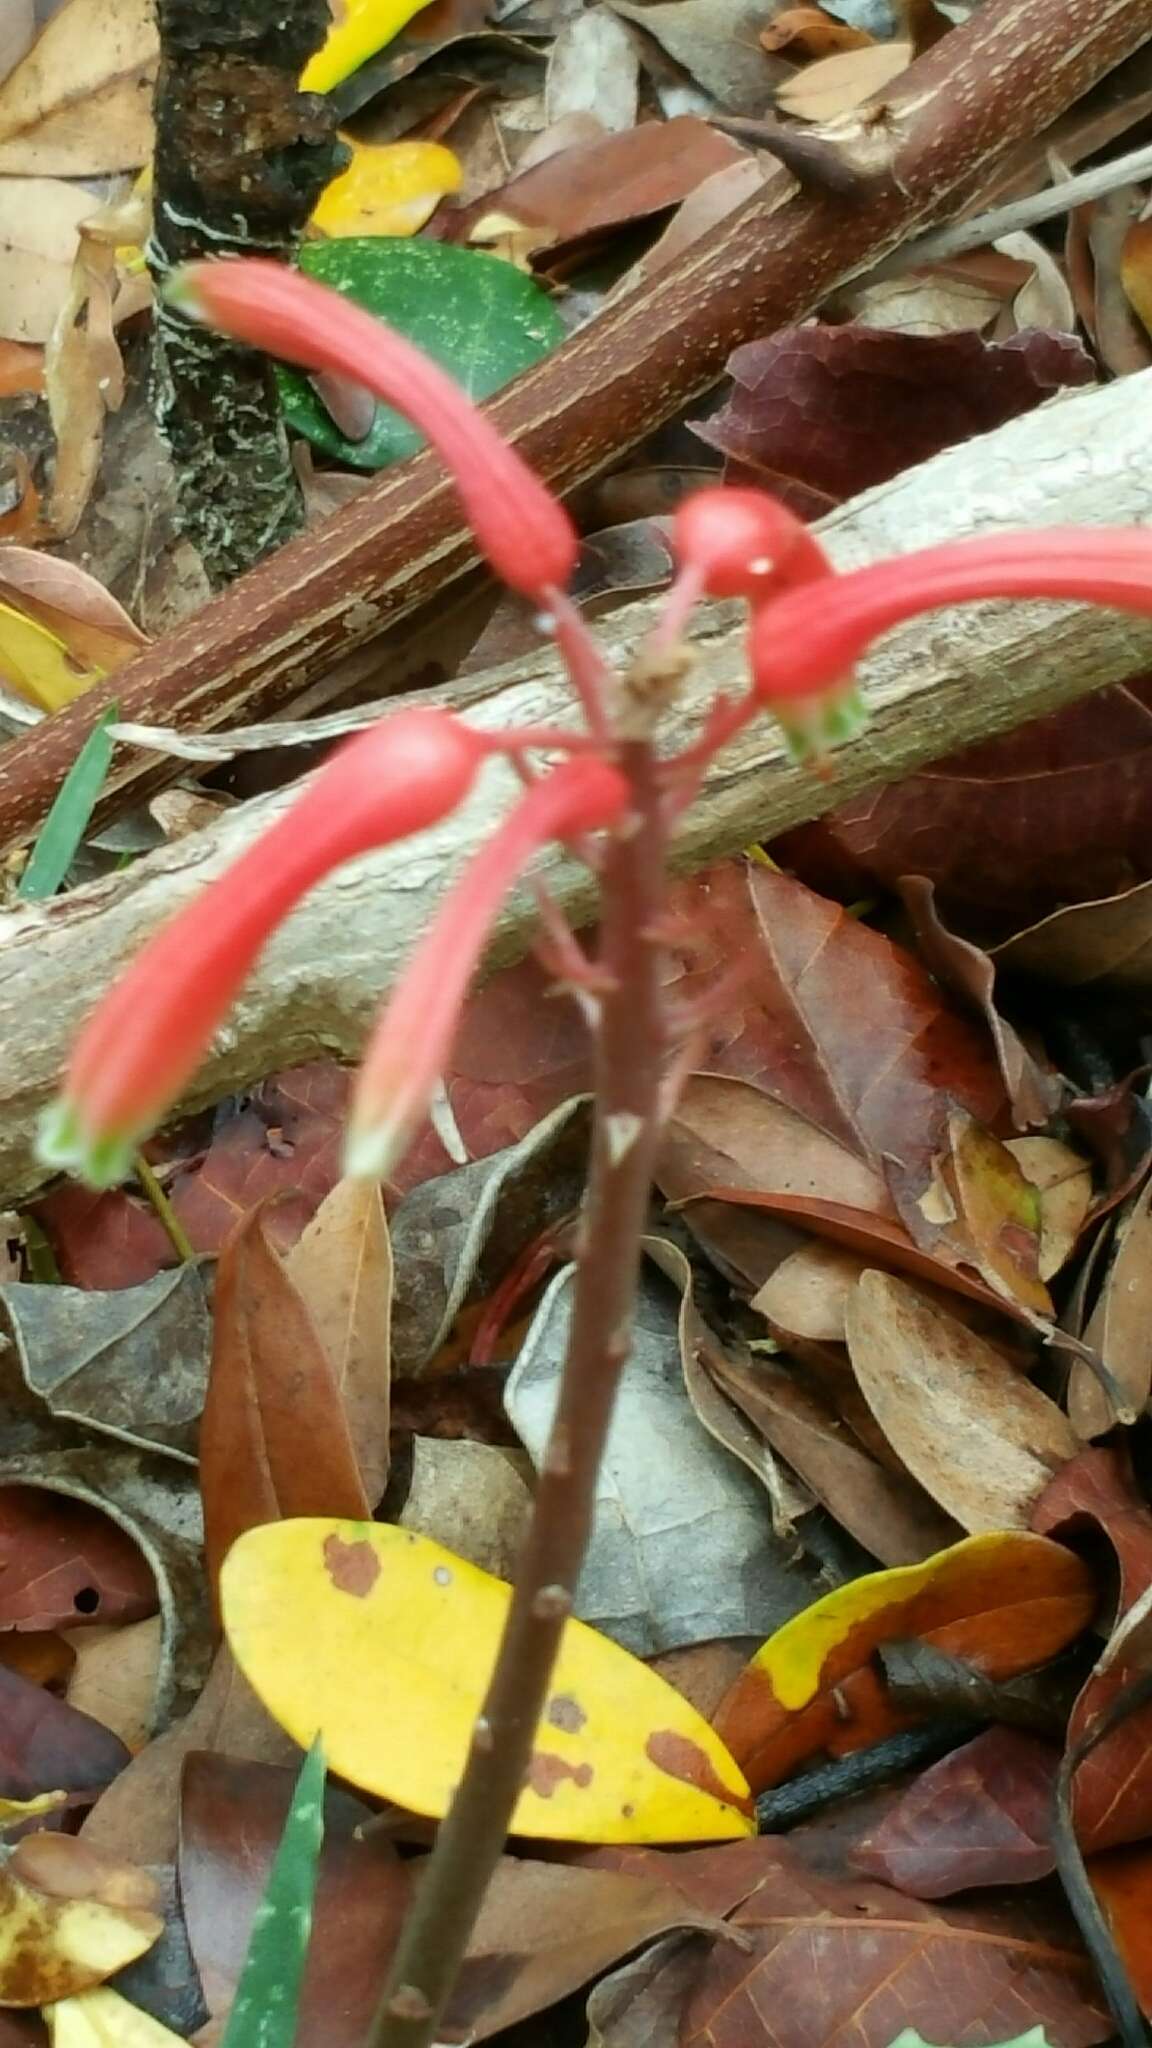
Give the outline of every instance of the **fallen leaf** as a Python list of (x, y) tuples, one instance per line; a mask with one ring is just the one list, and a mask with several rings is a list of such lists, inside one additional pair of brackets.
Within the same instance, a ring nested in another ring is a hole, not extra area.
[(808, 65), (776, 89), (776, 105), (786, 113), (805, 121), (824, 122), (856, 109), (879, 93), (908, 67), (912, 57), (911, 44), (891, 41), (839, 52)]
[(1093, 1194), (1091, 1168), (1082, 1156), (1059, 1139), (1043, 1136), (1031, 1136), (1006, 1140), (1006, 1146), (1039, 1196), (1040, 1236), (1038, 1269), (1041, 1280), (1051, 1279), (1062, 1270), (1075, 1247), (1089, 1214)]
[(377, 1505), (386, 1487), (389, 1465), (391, 1320), (393, 1260), (383, 1203), (377, 1183), (342, 1180), (328, 1195), (283, 1264), (306, 1307), (329, 1362), (344, 1411), (366, 1498)]
[(31, 49), (0, 88), (0, 173), (28, 177), (46, 174), (64, 177), (88, 176), (138, 167), (149, 159), (152, 147), (151, 96), (159, 50), (152, 0), (69, 0), (55, 12)]
[(14, 1671), (0, 1664), (0, 1792), (6, 1798), (29, 1799), (50, 1788), (94, 1796), (122, 1770), (129, 1759), (126, 1747), (109, 1729)]
[(216, 1280), (212, 1361), (200, 1430), (200, 1476), (205, 1518), (205, 1558), (210, 1583), (216, 1585), (226, 1555), (241, 1532), (296, 1512), (334, 1511), (367, 1517), (370, 1513), (357, 1466), (333, 1361), (326, 1354), (304, 1301), (269, 1242), (262, 1210), (244, 1220), (221, 1256)]
[[(741, 1465), (702, 1430), (685, 1386), (681, 1355), (679, 1301), (649, 1263), (643, 1277), (633, 1335), (596, 1484), (595, 1520), (577, 1591), (576, 1610), (582, 1619), (640, 1657), (721, 1635), (762, 1635), (796, 1612), (812, 1596), (817, 1576), (800, 1568), (764, 1513), (762, 1488)], [(572, 1310), (572, 1268), (551, 1282), (529, 1329), (505, 1388), (506, 1410), (539, 1469), (551, 1431)]]
[(66, 1694), (68, 1705), (94, 1718), (111, 1731), (134, 1753), (140, 1751), (152, 1736), (163, 1650), (161, 1618), (152, 1616), (131, 1626), (74, 1632), (71, 1641), (76, 1656)]
[[(822, 820), (773, 841), (773, 856), (812, 885), (851, 900), (914, 874), (933, 881), (949, 922), (962, 917), (997, 938), (1062, 906), (1108, 897), (1148, 877), (1146, 821), (1152, 777), (1152, 678), (1144, 675), (937, 762), (898, 783), (870, 790)], [(1059, 979), (1057, 953), (1051, 971), (1038, 953), (1035, 972), (1042, 978)], [(1005, 949), (991, 948), (997, 967), (1013, 967)]]
[[(1130, 1412), (1138, 1414), (1146, 1407), (1152, 1384), (1152, 1185), (1147, 1183), (1131, 1199), (1117, 1226), (1108, 1266), (1086, 1334), (1115, 1381)], [(1079, 1436), (1085, 1440), (1106, 1433), (1118, 1420), (1113, 1403), (1085, 1362), (1073, 1361), (1067, 1396), (1068, 1415)]]
[[(94, 209), (91, 195), (79, 187), (46, 177), (10, 178), (0, 175), (0, 331), (5, 339), (26, 343), (47, 342), (68, 293), (81, 222)], [(0, 117), (3, 111), (4, 89), (0, 89)], [(0, 144), (0, 172), (4, 152)]]
[(0, 397), (6, 398), (27, 393), (39, 395), (43, 389), (43, 348), (3, 340), (0, 344)]
[(1094, 1579), (1080, 1559), (1060, 1545), (1020, 1531), (973, 1536), (923, 1563), (868, 1575), (835, 1590), (775, 1633), (751, 1661), (714, 1718), (714, 1725), (757, 1792), (779, 1782), (800, 1762), (823, 1748), (837, 1756), (877, 1741), (907, 1722), (892, 1713), (869, 1660), (880, 1643), (907, 1638), (926, 1641), (964, 1659), (989, 1676), (1009, 1677), (1049, 1661), (1087, 1625), (1095, 1608)]
[(346, 0), (322, 45), (309, 61), (302, 74), (300, 83), (302, 91), (328, 93), (391, 41), (428, 0)]
[(795, 61), (810, 62), (838, 51), (870, 46), (874, 39), (868, 33), (836, 19), (821, 7), (812, 5), (797, 5), (786, 7), (775, 15), (767, 27), (760, 31), (760, 45), (770, 53), (788, 53)]
[[(803, 516), (812, 517), (930, 457), (1033, 408), (1061, 387), (1093, 382), (1095, 371), (1087, 352), (1071, 336), (1031, 333), (988, 344), (975, 332), (929, 334), (895, 331), (856, 323), (789, 327), (734, 350), (726, 365), (734, 387), (724, 406), (705, 421), (693, 421), (692, 432), (737, 465), (741, 474), (778, 494)], [(914, 855), (903, 872), (926, 872)]]
[(453, 152), (438, 142), (415, 140), (373, 145), (342, 137), (352, 151), (352, 162), (326, 186), (311, 216), (311, 225), (327, 237), (368, 236), (411, 236), (424, 226), (444, 196), (459, 189), (462, 179), (462, 167)]
[(591, 117), (603, 132), (621, 132), (636, 125), (639, 84), (639, 52), (636, 39), (607, 6), (592, 5), (582, 13), (562, 19), (550, 52), (545, 85), (545, 113), (549, 131), (554, 131), (559, 122)]
[[(461, 213), (452, 230), (458, 238), (471, 237), (482, 214), (495, 211), (529, 227), (548, 230), (552, 243), (578, 243), (677, 206), (704, 178), (745, 158), (742, 148), (694, 115), (679, 115), (668, 121), (653, 121), (564, 150), (516, 176)], [(692, 0), (675, 0), (678, 8), (692, 5)]]
[(786, 1370), (766, 1358), (744, 1366), (716, 1351), (709, 1351), (708, 1362), (722, 1388), (847, 1532), (886, 1567), (920, 1562), (954, 1542), (961, 1531), (905, 1472), (887, 1468), (869, 1453), (830, 1406), (792, 1370)]
[(989, 1885), (1031, 1883), (1052, 1873), (1055, 1861), (1051, 1840), (1051, 1815), (1060, 1752), (1051, 1744), (1013, 1728), (993, 1726), (922, 1772), (881, 1819), (851, 1850), (851, 1862), (863, 1874), (916, 1898), (937, 1899), (962, 1890)]
[(102, 1988), (75, 1994), (44, 2008), (52, 2048), (178, 2048), (182, 2038), (111, 1988)]
[(927, 1299), (913, 1286), (891, 1275), (871, 1271), (862, 1276), (846, 1316), (848, 1345), (857, 1381), (890, 1445), (932, 1498), (971, 1533), (1029, 1527), (1033, 1506), (1056, 1469), (1076, 1454), (1080, 1443), (1062, 1410), (1008, 1362), (1000, 1351)]
[(640, 28), (726, 113), (763, 117), (773, 84), (791, 77), (793, 68), (782, 60), (768, 55), (758, 43), (765, 12), (760, 0), (655, 0), (655, 4), (633, 4), (633, 0), (611, 0), (614, 11)]
[(913, 2014), (931, 2016), (931, 2032), (943, 2040), (1005, 2039), (1042, 2019), (1062, 2048), (1086, 2048), (1112, 2030), (1087, 1957), (1054, 1900), (1018, 1896), (986, 1902), (978, 1913), (963, 1907), (935, 1908), (863, 1879), (838, 1881), (806, 1870), (792, 1846), (767, 1839), (757, 1842), (757, 1881), (728, 1923), (752, 1942), (748, 1951), (717, 1945), (706, 1957), (685, 2008), (678, 2037), (682, 2048), (742, 2048), (770, 2018), (776, 2048), (841, 2048), (849, 2041), (886, 2048)]
[(146, 1872), (103, 1856), (83, 1842), (61, 1834), (47, 1833), (23, 1837), (0, 1869), (0, 2004), (19, 2007), (45, 2005), (97, 1985), (145, 1952), (162, 1932), (163, 1922), (153, 1909), (156, 1888)]
[(1152, 883), (1143, 882), (1119, 895), (1065, 906), (994, 948), (994, 959), (1004, 970), (1073, 988), (1100, 986), (1144, 992), (1152, 985)]
[(448, 1441), (417, 1435), (412, 1440), (412, 1474), (404, 1505), (396, 1519), (399, 1526), (430, 1538), (494, 1576), (507, 1579), (514, 1577), (531, 1510), (532, 1494), (523, 1470), (529, 1462), (520, 1454), (466, 1438)]
[[(965, 1112), (953, 1112), (948, 1119), (947, 1146), (934, 1163), (939, 1185), (924, 1195), (920, 1204), (928, 1219), (945, 1221), (954, 1247), (970, 1250), (970, 1262), (998, 1295), (1046, 1321), (1054, 1314), (1051, 1299), (1039, 1276), (1041, 1213), (1039, 1193), (1005, 1143)], [(940, 1194), (944, 1213), (934, 1219), (929, 1204)]]
[(50, 1629), (74, 1626), (85, 1617), (107, 1623), (134, 1621), (155, 1612), (158, 1598), (152, 1574), (134, 1541), (116, 1524), (86, 1503), (29, 1486), (0, 1486), (0, 1628)]
[[(421, 1814), (441, 1815), (447, 1810), (483, 1697), (510, 1589), (426, 1539), (383, 1525), (311, 1519), (249, 1528), (225, 1559), (220, 1582), (224, 1627), (235, 1658), (269, 1711), (303, 1746), (320, 1730), (333, 1773)], [(527, 1783), (513, 1818), (513, 1833), (585, 1840), (681, 1840), (737, 1837), (750, 1831), (749, 1807), (741, 1775), (709, 1727), (653, 1673), (606, 1639), (574, 1621), (566, 1625)]]
[(64, 641), (11, 605), (0, 602), (0, 678), (25, 701), (44, 713), (53, 713), (67, 705), (103, 678), (101, 669), (83, 669), (71, 663)]
[(13, 603), (60, 637), (75, 660), (99, 666), (107, 673), (115, 671), (149, 642), (117, 600), (93, 576), (71, 561), (30, 548), (8, 544), (0, 557), (0, 591), (7, 602)]

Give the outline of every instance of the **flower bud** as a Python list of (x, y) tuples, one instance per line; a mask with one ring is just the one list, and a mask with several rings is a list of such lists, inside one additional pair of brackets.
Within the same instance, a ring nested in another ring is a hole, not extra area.
[(676, 511), (672, 531), (672, 549), (681, 568), (697, 571), (701, 591), (716, 598), (743, 598), (754, 604), (796, 583), (807, 583), (833, 574), (831, 564), (805, 524), (776, 499), (753, 488), (718, 486), (698, 490), (683, 501)]
[(615, 768), (592, 756), (568, 760), (528, 789), (486, 845), (475, 855), (445, 899), (399, 981), (367, 1051), (356, 1088), (345, 1155), (345, 1172), (358, 1177), (383, 1178), (401, 1157), (427, 1110), (447, 1064), (461, 1006), (501, 902), (532, 856), (544, 843), (602, 829), (616, 822), (629, 804), (629, 784)]
[(490, 748), (486, 738), (439, 710), (413, 707), (346, 741), (271, 828), (228, 871), (199, 895), (147, 944), (89, 1018), (74, 1049), (60, 1098), (44, 1119), (39, 1152), (47, 1164), (75, 1168), (92, 1186), (110, 1186), (129, 1172), (134, 1149), (185, 1088), (264, 942), (302, 895), (329, 871), (351, 858), (429, 826), (458, 806)]
[(578, 540), (568, 514), (448, 374), (403, 337), (336, 292), (286, 266), (261, 258), (192, 263), (172, 274), (164, 295), (182, 312), (252, 346), (313, 371), (329, 371), (348, 378), (397, 409), (425, 434), (449, 468), (480, 548), (504, 583), (546, 609), (552, 592), (566, 587), (578, 557)]

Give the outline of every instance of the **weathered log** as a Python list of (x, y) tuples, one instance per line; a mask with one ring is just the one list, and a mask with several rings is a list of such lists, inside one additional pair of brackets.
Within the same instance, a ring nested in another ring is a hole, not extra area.
[[(678, 841), (679, 862), (692, 867), (823, 812), (853, 792), (1136, 673), (1152, 659), (1152, 622), (1079, 607), (997, 603), (932, 615), (902, 628), (869, 659), (864, 673), (874, 721), (865, 737), (839, 756), (828, 783), (789, 766), (767, 725), (746, 732), (713, 769)], [(287, 1064), (325, 1053), (355, 1057), (376, 1007), (453, 871), (467, 859), (510, 794), (511, 778), (494, 766), (467, 807), (434, 832), (350, 865), (314, 892), (271, 943), (196, 1083), (194, 1101), (202, 1104)], [(1080, 520), (1091, 525), (1152, 520), (1146, 453), (1151, 371), (1116, 385), (1062, 399), (943, 455), (843, 508), (822, 529), (838, 565), (846, 567), (965, 533)], [(151, 855), (117, 876), (46, 905), (25, 907), (0, 917), (0, 1198), (11, 1200), (44, 1180), (31, 1152), (31, 1133), (78, 1023), (108, 981), (158, 925), (214, 878), (292, 798), (285, 790), (235, 809), (220, 825)], [(551, 651), (456, 684), (434, 694), (490, 726), (571, 717), (571, 698)], [(712, 606), (699, 616), (697, 668), (666, 726), (668, 745), (685, 740), (715, 690), (739, 688), (743, 677), (743, 625), (734, 606)], [(545, 863), (554, 892), (577, 920), (591, 914), (593, 890), (583, 868), (556, 855)], [(505, 908), (489, 958), (506, 960), (524, 949), (532, 919), (523, 891)], [(654, 613), (650, 601), (619, 612), (603, 628), (608, 650), (623, 661)]]
[[(1152, 34), (1152, 0), (989, 0), (874, 101), (821, 131), (826, 150), (849, 176), (835, 193), (814, 186), (797, 191), (782, 171), (747, 205), (653, 281), (618, 297), (595, 320), (493, 403), (492, 414), (533, 465), (561, 492), (583, 482), (716, 381), (733, 346), (810, 313), (843, 279), (888, 253), (917, 228), (935, 224)], [(374, 637), (475, 562), (475, 551), (438, 463), (423, 455), (390, 471), (316, 533), (294, 542), (113, 679), (5, 749), (0, 759), (0, 850), (19, 844), (34, 831), (93, 722), (114, 697), (125, 720), (160, 720), (198, 731), (271, 716), (348, 650)], [(171, 779), (169, 765), (121, 750), (101, 818)]]

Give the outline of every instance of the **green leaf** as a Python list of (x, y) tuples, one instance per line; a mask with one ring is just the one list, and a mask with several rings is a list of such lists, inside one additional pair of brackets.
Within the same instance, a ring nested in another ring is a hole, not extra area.
[[(472, 399), (482, 400), (555, 348), (564, 337), (564, 326), (544, 290), (514, 266), (488, 254), (440, 242), (379, 237), (349, 237), (305, 244), (299, 256), (302, 270), (383, 319), (448, 371)], [(378, 404), (371, 430), (365, 440), (351, 443), (342, 436), (306, 378), (294, 370), (278, 365), (277, 378), (287, 424), (332, 457), (359, 468), (377, 470), (408, 456), (424, 445), (424, 438), (391, 408)]]
[[(1044, 2026), (1040, 2024), (1008, 2042), (997, 2044), (997, 2048), (1052, 2048), (1047, 2038)], [(905, 2030), (890, 2043), (890, 2048), (930, 2048), (915, 2028)]]
[(113, 745), (108, 729), (118, 720), (118, 706), (111, 705), (91, 731), (67, 775), (48, 814), (16, 892), (23, 901), (44, 900), (54, 895), (61, 885), (78, 850), (109, 768)]
[(326, 1765), (319, 1735), (304, 1759), (264, 1894), (255, 1916), (247, 1954), (220, 2048), (292, 2048), (297, 2028), (299, 2002), (312, 1925), (314, 1895), (324, 1830), (324, 1792)]

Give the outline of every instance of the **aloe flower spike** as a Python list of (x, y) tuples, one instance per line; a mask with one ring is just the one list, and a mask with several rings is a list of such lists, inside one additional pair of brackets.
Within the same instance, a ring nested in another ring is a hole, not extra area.
[(353, 380), (402, 412), (427, 436), (451, 472), (478, 544), (502, 580), (547, 613), (554, 592), (566, 588), (578, 556), (576, 531), (560, 504), (445, 372), (403, 337), (336, 292), (290, 268), (265, 259), (247, 258), (192, 263), (173, 273), (164, 294), (184, 314), (274, 356), (314, 371), (330, 371)]
[(90, 1017), (74, 1049), (60, 1098), (46, 1115), (39, 1147), (45, 1163), (74, 1169), (93, 1186), (110, 1186), (127, 1175), (135, 1148), (184, 1090), (266, 939), (308, 889), (340, 863), (435, 823), (459, 805), (490, 749), (488, 739), (442, 711), (413, 707), (346, 741), (277, 822), (232, 867), (148, 943)]
[(751, 626), (750, 645), (754, 694), (804, 744), (847, 738), (859, 721), (853, 673), (857, 661), (874, 639), (894, 626), (926, 610), (971, 600), (1000, 598), (1076, 600), (1152, 615), (1152, 529), (1055, 528), (1045, 531), (961, 540), (886, 560), (831, 579), (821, 586), (817, 602), (808, 588), (791, 589), (756, 610)]
[(551, 839), (568, 839), (605, 828), (619, 820), (629, 801), (629, 786), (618, 770), (598, 759), (580, 758), (567, 761), (529, 787), (489, 841), (475, 855), (441, 905), (433, 923), (416, 948), (365, 1054), (353, 1100), (345, 1156), (345, 1172), (363, 1178), (384, 1178), (403, 1154), (425, 1114), (448, 1060), (459, 1012), (500, 904), (533, 855)]

